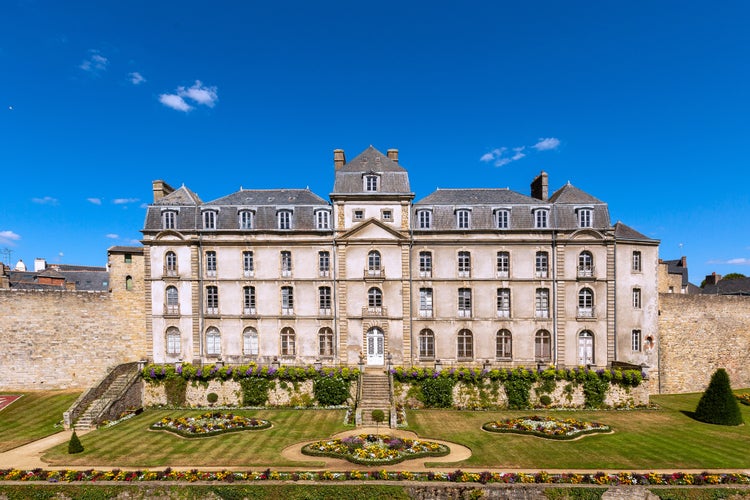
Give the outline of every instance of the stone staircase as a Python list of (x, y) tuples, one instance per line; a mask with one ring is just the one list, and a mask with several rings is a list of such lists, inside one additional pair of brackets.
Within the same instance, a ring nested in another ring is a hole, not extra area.
[[(114, 417), (107, 417), (108, 412), (117, 411), (117, 406), (112, 407), (125, 395), (139, 376), (138, 366), (134, 362), (131, 366), (123, 365), (116, 371), (107, 376), (99, 385), (91, 389), (78, 400), (64, 416), (65, 423), (74, 422), (72, 428), (77, 431), (93, 430), (102, 419)], [(65, 428), (71, 428), (67, 424)]]
[(357, 412), (362, 418), (358, 421), (361, 426), (376, 426), (376, 422), (372, 420), (371, 414), (373, 410), (379, 409), (383, 411), (385, 415), (385, 421), (380, 425), (386, 428), (389, 426), (389, 418), (391, 406), (390, 389), (388, 375), (381, 370), (376, 371), (365, 371), (362, 375), (362, 384), (360, 401), (358, 402)]

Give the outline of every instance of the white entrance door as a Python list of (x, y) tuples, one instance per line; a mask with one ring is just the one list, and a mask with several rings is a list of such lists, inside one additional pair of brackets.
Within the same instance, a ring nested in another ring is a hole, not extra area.
[(579, 333), (578, 346), (578, 363), (582, 366), (593, 364), (593, 333), (586, 331)]
[(367, 346), (367, 365), (384, 365), (384, 335), (383, 331), (377, 328), (374, 328), (368, 331), (366, 338)]

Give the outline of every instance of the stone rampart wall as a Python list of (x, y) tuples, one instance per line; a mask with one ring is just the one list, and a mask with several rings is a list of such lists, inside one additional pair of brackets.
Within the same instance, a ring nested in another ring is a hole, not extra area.
[(712, 374), (718, 368), (726, 368), (733, 388), (750, 388), (750, 297), (704, 295), (660, 294), (659, 336), (660, 340), (658, 347), (660, 364), (658, 387), (658, 393), (674, 393), (697, 392), (705, 390)]
[(0, 364), (2, 371), (0, 378), (0, 390), (33, 390), (77, 388), (84, 389), (92, 386), (106, 375), (109, 370), (122, 363), (137, 361), (147, 356), (143, 301), (125, 294), (125, 300), (119, 299), (117, 293), (70, 291), (33, 291), (0, 289)]

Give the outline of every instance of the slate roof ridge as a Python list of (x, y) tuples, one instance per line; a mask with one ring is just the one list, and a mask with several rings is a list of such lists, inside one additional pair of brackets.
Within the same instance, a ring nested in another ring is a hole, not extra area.
[[(336, 172), (366, 172), (370, 171), (379, 172), (406, 172), (406, 170), (397, 163), (371, 145), (339, 168)], [(368, 161), (366, 167), (361, 164), (363, 159)], [(369, 162), (370, 158), (372, 158), (372, 162)], [(378, 165), (378, 160), (381, 165)]]
[(552, 203), (589, 203), (604, 204), (604, 202), (575, 186), (568, 181), (568, 182), (552, 194), (548, 200)]
[(614, 226), (615, 234), (615, 239), (638, 240), (642, 240), (658, 242), (659, 240), (651, 238), (646, 236), (634, 229), (626, 225), (620, 221), (617, 221)]
[(166, 195), (152, 204), (156, 205), (199, 205), (203, 203), (198, 195), (183, 184), (181, 187)]
[(276, 188), (248, 189), (242, 188), (239, 190), (211, 201), (204, 203), (204, 205), (215, 206), (235, 206), (244, 205), (244, 203), (239, 203), (233, 199), (255, 194), (258, 195), (273, 195), (275, 198), (287, 193), (298, 195), (303, 194), (306, 199), (299, 203), (287, 202), (285, 203), (281, 200), (266, 201), (261, 200), (253, 201), (250, 205), (283, 205), (294, 204), (303, 205), (307, 204), (314, 205), (329, 205), (329, 202), (313, 192), (308, 188)]
[[(420, 200), (413, 205), (424, 204), (472, 204), (478, 205), (487, 204), (533, 205), (548, 204), (545, 201), (536, 199), (513, 190), (507, 187), (502, 188), (438, 188)], [(467, 199), (465, 195), (471, 195), (472, 193), (485, 195), (483, 200), (475, 200)], [(487, 199), (487, 195), (497, 195), (502, 194), (506, 199), (502, 200), (498, 199)]]

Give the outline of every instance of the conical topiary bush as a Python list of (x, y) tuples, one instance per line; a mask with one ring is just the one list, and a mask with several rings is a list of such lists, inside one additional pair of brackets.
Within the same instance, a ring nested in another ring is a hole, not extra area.
[(722, 368), (716, 370), (712, 376), (709, 385), (703, 394), (696, 408), (694, 415), (697, 420), (708, 423), (722, 425), (739, 425), (743, 423), (741, 412), (735, 396), (732, 392), (728, 375), (724, 369)]
[(68, 453), (71, 454), (79, 453), (85, 451), (75, 431), (73, 431), (68, 446)]

